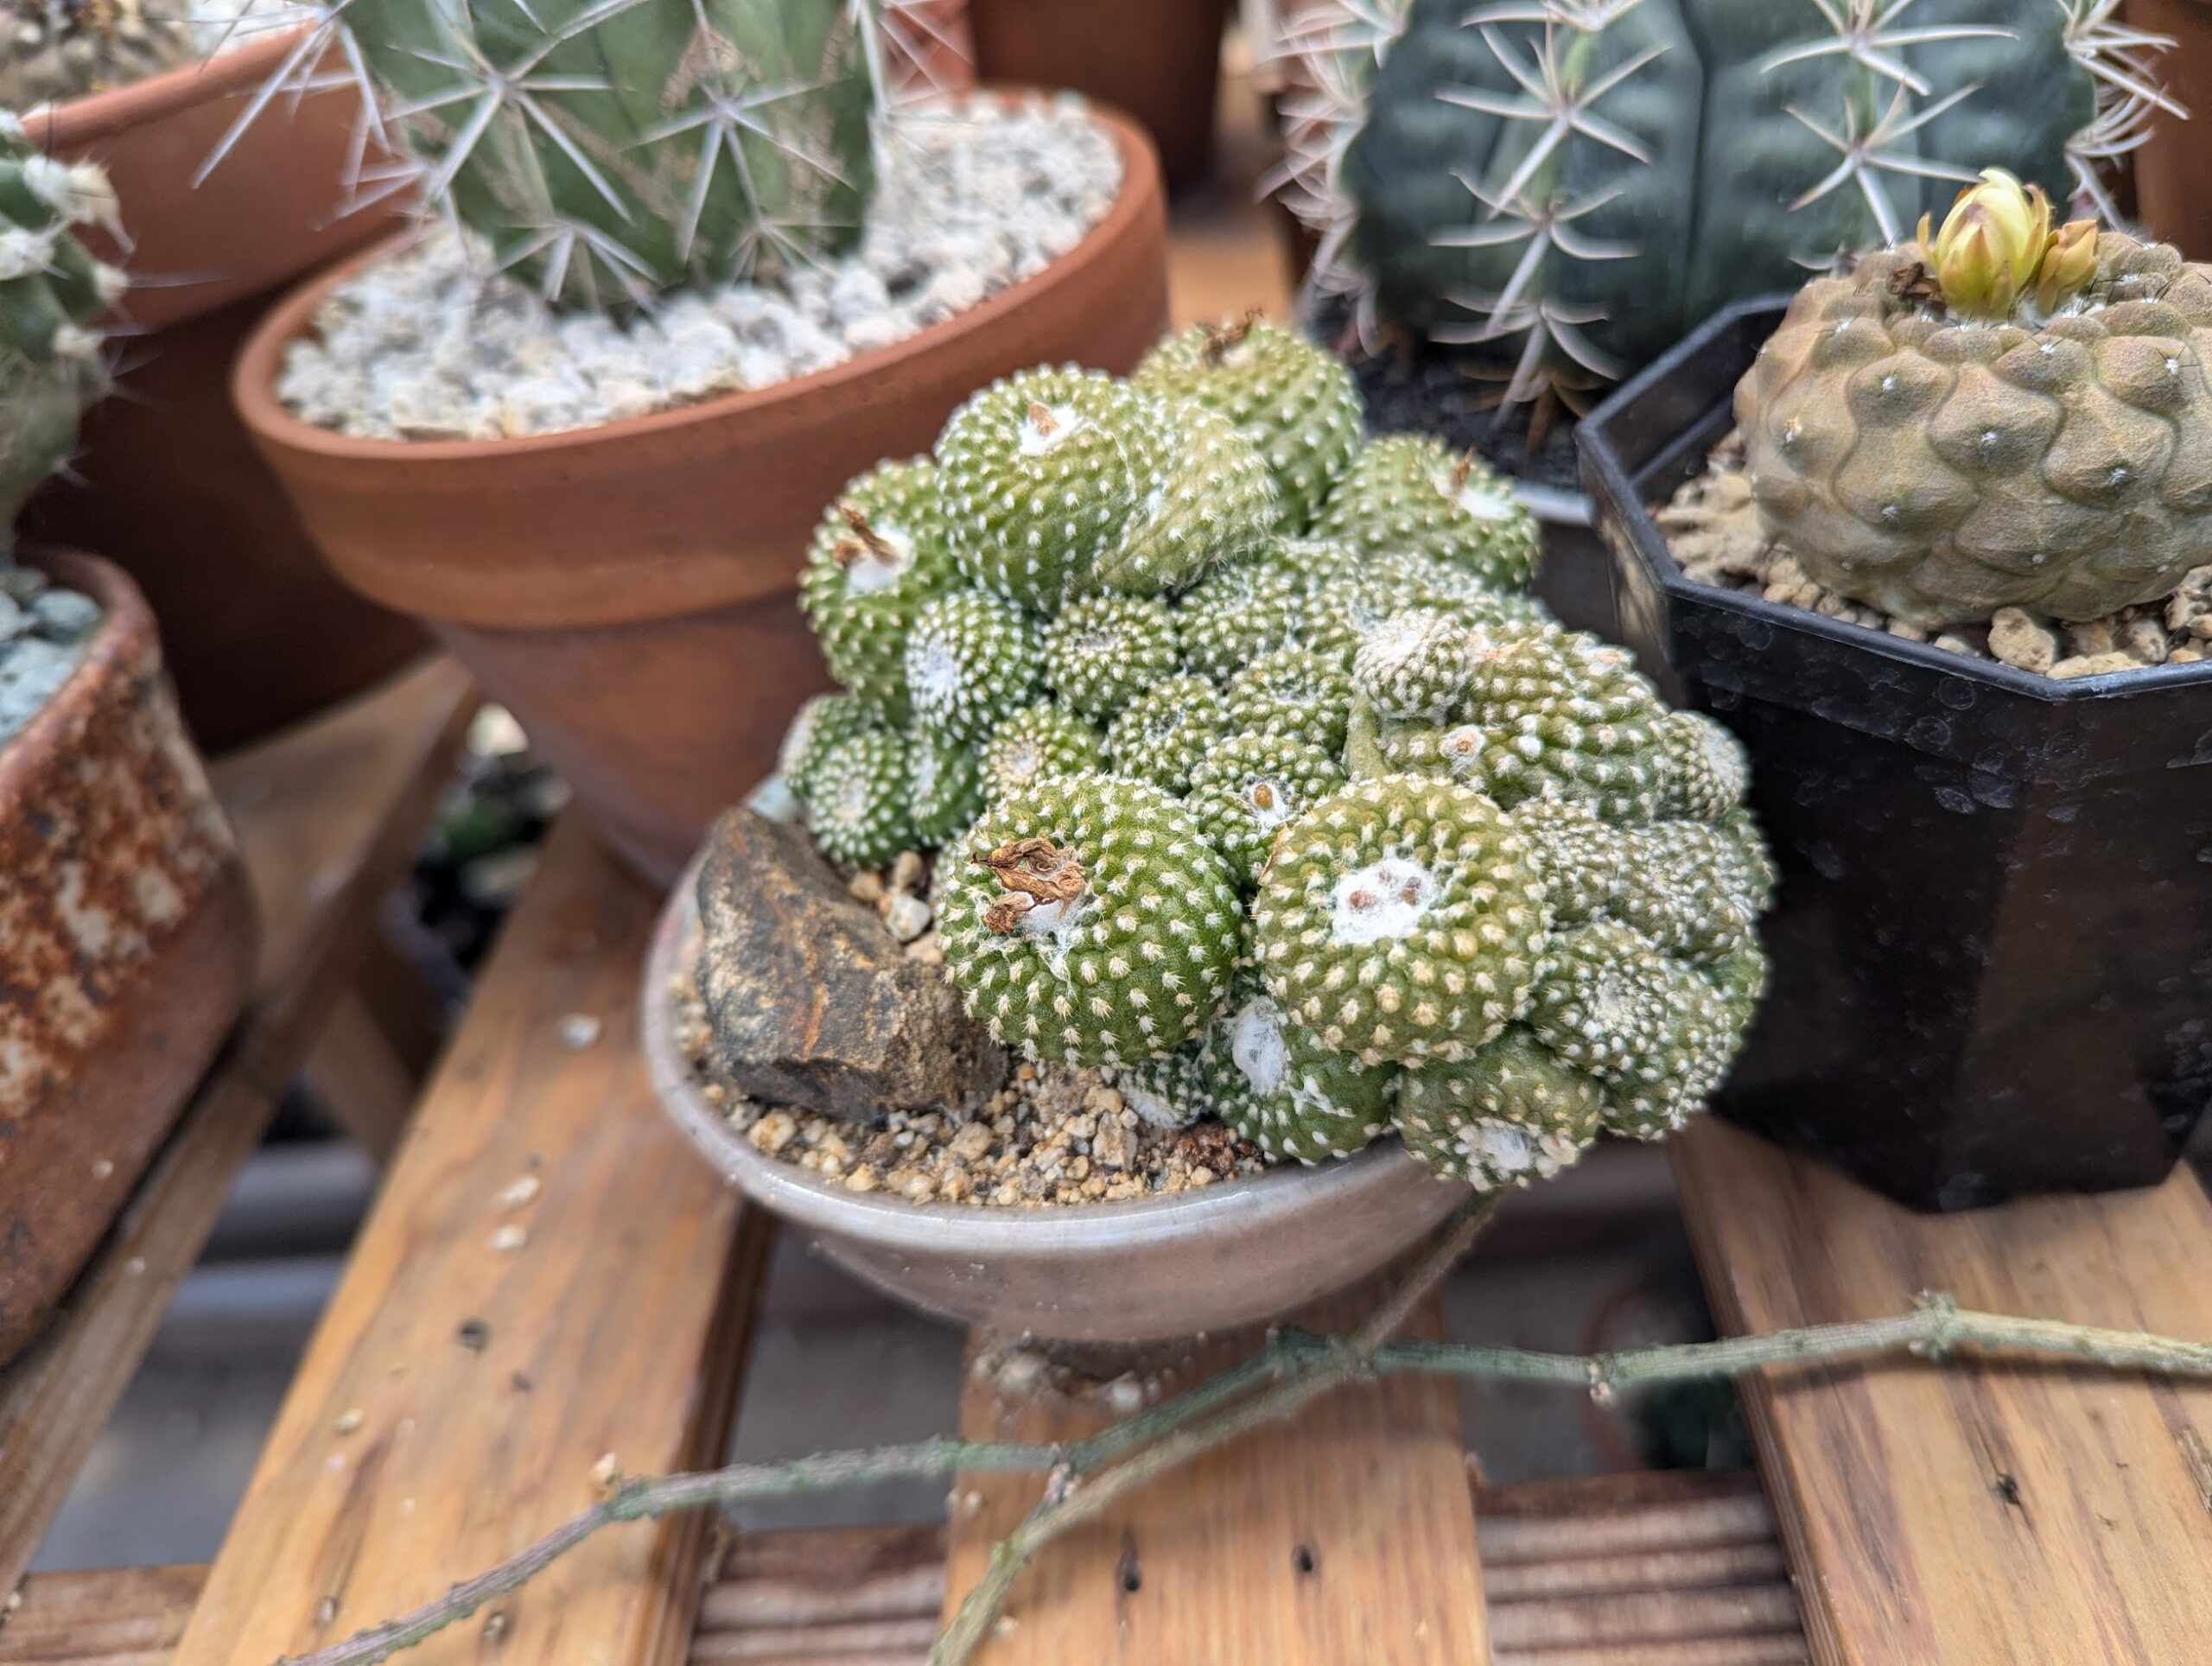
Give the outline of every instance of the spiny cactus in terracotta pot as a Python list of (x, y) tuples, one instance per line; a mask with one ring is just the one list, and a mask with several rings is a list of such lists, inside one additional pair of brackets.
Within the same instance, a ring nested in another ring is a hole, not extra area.
[(2177, 251), (2077, 220), (2055, 228), (2043, 192), (1996, 169), (1960, 196), (1937, 233), (1923, 218), (1918, 240), (1865, 257), (1849, 275), (1807, 284), (1736, 391), (1749, 476), (1764, 521), (1821, 586), (1923, 629), (1989, 620), (2000, 607), (2027, 607), (2066, 621), (2094, 619), (2171, 595), (2184, 575), (2212, 559), (2212, 269), (2184, 262)]
[(1899, 239), (1957, 183), (1993, 162), (2103, 198), (2096, 170), (2139, 141), (2157, 90), (2144, 60), (2157, 42), (2117, 20), (2118, 0), (1325, 0), (1299, 14), (1289, 42), (1295, 86), (1286, 200), (1321, 237), (1316, 281), (1351, 300), (1364, 328), (1390, 324), (1465, 354), (1497, 379), (1510, 404), (1555, 395), (1580, 409), (1586, 391), (1637, 369), (1725, 302), (1798, 283), (1805, 268)]
[[(1039, 369), (985, 389), (951, 418), (934, 460), (897, 467), (899, 550), (943, 543), (953, 563), (904, 625), (903, 689), (886, 687), (844, 590), (871, 556), (857, 528), (889, 525), (884, 470), (861, 476), (825, 516), (809, 577), (812, 619), (853, 690), (804, 713), (785, 770), (821, 851), (850, 868), (918, 871), (933, 853), (934, 947), (973, 1021), (1038, 1069), (1090, 1071), (1150, 1124), (1221, 1126), (1268, 1159), (1316, 1163), (1357, 1153), (1394, 1128), (1435, 1173), (1489, 1188), (1553, 1174), (1606, 1130), (1654, 1138), (1679, 1127), (1725, 1075), (1764, 976), (1755, 928), (1771, 879), (1743, 808), (1742, 752), (1709, 720), (1668, 709), (1620, 651), (1556, 626), (1525, 593), (1537, 550), (1532, 521), (1485, 469), (1429, 442), (1389, 438), (1344, 446), (1340, 372), (1318, 348), (1250, 322), (1171, 339), (1134, 380)], [(926, 828), (912, 809), (918, 758), (964, 797), (936, 793)]]

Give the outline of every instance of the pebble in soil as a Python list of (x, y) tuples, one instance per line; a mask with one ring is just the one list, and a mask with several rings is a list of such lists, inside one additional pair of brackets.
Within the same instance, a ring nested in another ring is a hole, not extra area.
[(860, 245), (846, 257), (794, 273), (781, 285), (744, 283), (669, 296), (653, 314), (623, 324), (594, 313), (556, 314), (523, 283), (493, 272), (482, 251), (448, 229), (434, 230), (408, 252), (376, 263), (334, 290), (315, 314), (314, 333), (289, 347), (276, 389), (287, 407), (305, 421), (353, 436), (391, 439), (489, 439), (582, 429), (787, 381), (894, 344), (963, 313), (1070, 252), (1108, 211), (1121, 190), (1122, 169), (1116, 143), (1074, 97), (1033, 98), (1011, 105), (980, 99), (914, 105), (887, 121), (880, 183)]
[(2212, 564), (2190, 569), (2171, 596), (2094, 620), (2063, 623), (2017, 607), (1998, 609), (1988, 622), (1929, 633), (1831, 593), (1813, 582), (1785, 544), (1768, 534), (1752, 497), (1739, 435), (1732, 434), (1711, 454), (1706, 468), (1654, 512), (1677, 563), (1692, 581), (1753, 595), (1975, 658), (1996, 661), (2057, 679), (2200, 663), (2212, 658)]
[(79, 593), (51, 585), (42, 575), (29, 568), (0, 568), (0, 747), (25, 728), (80, 664), (98, 632), (102, 615), (97, 603)]

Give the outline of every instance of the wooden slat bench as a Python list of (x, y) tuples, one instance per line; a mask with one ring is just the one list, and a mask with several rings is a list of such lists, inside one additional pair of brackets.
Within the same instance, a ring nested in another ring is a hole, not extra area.
[[(1793, 1666), (1808, 1659), (1773, 1523), (1757, 1479), (1750, 1475), (1667, 1474), (1475, 1489), (1474, 1509), (1498, 1666)], [(693, 1666), (920, 1666), (936, 1634), (946, 1590), (947, 1528), (934, 1523), (739, 1535), (713, 1559), (688, 1654)], [(167, 1666), (207, 1577), (205, 1567), (157, 1567), (32, 1576), (0, 1641), (0, 1666)]]

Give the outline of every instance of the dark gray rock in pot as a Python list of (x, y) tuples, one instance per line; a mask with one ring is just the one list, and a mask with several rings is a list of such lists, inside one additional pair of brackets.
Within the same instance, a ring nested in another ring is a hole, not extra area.
[(872, 910), (851, 898), (801, 829), (740, 808), (726, 813), (712, 829), (696, 887), (703, 936), (696, 973), (711, 1028), (715, 1066), (729, 1085), (770, 1103), (802, 1105), (865, 1125), (880, 1123), (887, 1108), (961, 1107), (996, 1090), (1008, 1073), (1006, 1055), (966, 1012), (941, 968), (909, 955)]

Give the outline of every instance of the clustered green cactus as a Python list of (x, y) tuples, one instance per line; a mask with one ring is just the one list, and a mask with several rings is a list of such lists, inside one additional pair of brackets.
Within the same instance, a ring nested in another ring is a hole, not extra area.
[[(418, 181), (426, 198), (482, 237), (499, 268), (515, 270), (558, 308), (626, 312), (677, 287), (779, 275), (845, 250), (856, 239), (876, 176), (877, 127), (898, 0), (646, 0), (534, 8), (499, 0), (321, 0), (322, 25), (304, 38), (265, 92), (306, 87), (342, 64), (362, 78), (365, 93), (405, 136), (420, 164), (385, 184), (396, 192)], [(242, 114), (223, 150), (268, 100), (264, 96)]]
[(101, 169), (89, 162), (63, 163), (39, 154), (17, 117), (0, 111), (0, 563), (9, 556), (15, 517), (32, 493), (74, 451), (82, 410), (107, 389), (108, 373), (95, 324), (124, 292), (122, 273), (94, 258), (73, 233), (77, 227), (97, 224), (119, 237), (115, 198)]
[(62, 102), (132, 82), (193, 61), (198, 48), (188, 10), (180, 0), (6, 0), (0, 3), (0, 106), (19, 110)]
[(1318, 283), (1352, 301), (1363, 328), (1387, 321), (1466, 353), (1516, 401), (1579, 392), (1633, 371), (1726, 302), (1798, 283), (1840, 254), (1896, 242), (1982, 166), (1999, 162), (2026, 178), (2071, 181), (2102, 203), (2097, 169), (2141, 140), (2152, 105), (2171, 108), (2144, 60), (2160, 41), (2119, 19), (2120, 0), (1322, 0), (1297, 12), (1287, 44), (1294, 88), (1286, 200), (1321, 237)]
[[(1755, 927), (1772, 879), (1741, 804), (1747, 778), (1741, 747), (1710, 719), (1668, 710), (1619, 650), (1560, 628), (1526, 593), (1538, 548), (1533, 523), (1490, 474), (1423, 441), (1357, 441), (1357, 404), (1319, 350), (1255, 322), (1171, 338), (1131, 380), (1049, 368), (1002, 380), (955, 413), (933, 457), (864, 474), (825, 518), (804, 580), (808, 614), (847, 690), (804, 709), (783, 766), (823, 850), (848, 864), (887, 863), (906, 841), (938, 850), (933, 898), (947, 973), (997, 1040), (1035, 1059), (1108, 1070), (1141, 1116), (1174, 1127), (1211, 1113), (1272, 1157), (1315, 1162), (1356, 1152), (1392, 1129), (1437, 1173), (1495, 1187), (1556, 1173), (1605, 1129), (1653, 1137), (1681, 1123), (1724, 1074), (1764, 979)], [(890, 544), (897, 575), (859, 575)]]

